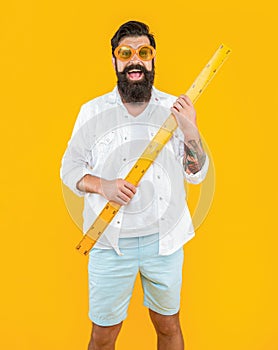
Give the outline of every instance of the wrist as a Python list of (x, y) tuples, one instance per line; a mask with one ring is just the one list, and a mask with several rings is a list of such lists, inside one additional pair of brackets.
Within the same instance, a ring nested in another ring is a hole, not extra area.
[(200, 135), (198, 130), (197, 127), (195, 128), (187, 128), (189, 129), (182, 130), (184, 137), (184, 139), (185, 143), (186, 143), (191, 140), (198, 140), (200, 139)]
[(102, 179), (98, 177), (89, 175), (90, 176), (89, 180), (91, 193), (94, 193), (101, 194), (102, 185), (101, 184)]
[(89, 193), (96, 193), (101, 194), (101, 179), (98, 177), (88, 174), (86, 174), (77, 184), (77, 188), (81, 191)]

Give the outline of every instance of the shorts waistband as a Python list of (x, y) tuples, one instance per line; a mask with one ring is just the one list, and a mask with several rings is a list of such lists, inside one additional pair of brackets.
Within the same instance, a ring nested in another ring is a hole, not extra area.
[(153, 234), (149, 234), (149, 235), (133, 237), (119, 238), (119, 247), (120, 249), (130, 248), (136, 248), (148, 245), (155, 243), (158, 243), (159, 239), (159, 233), (155, 233)]

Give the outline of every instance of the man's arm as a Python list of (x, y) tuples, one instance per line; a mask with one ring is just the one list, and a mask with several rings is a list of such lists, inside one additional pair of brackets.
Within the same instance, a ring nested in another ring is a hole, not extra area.
[(99, 194), (108, 200), (115, 202), (121, 205), (127, 205), (131, 199), (132, 199), (136, 192), (136, 187), (130, 183), (123, 179), (108, 180), (91, 175), (87, 174), (78, 182), (76, 186), (79, 191), (91, 193), (95, 193)]
[(121, 205), (126, 205), (132, 198), (136, 192), (136, 187), (122, 179), (107, 180), (93, 175), (93, 170), (94, 166), (92, 154), (92, 146), (95, 141), (92, 130), (95, 130), (95, 118), (88, 118), (88, 111), (85, 104), (81, 109), (77, 119), (73, 133), (63, 157), (60, 171), (60, 175), (63, 182), (67, 186), (75, 193), (79, 196), (83, 196), (87, 193), (95, 193), (105, 197), (108, 201), (113, 201)]
[(206, 158), (206, 154), (203, 148), (201, 138), (197, 127), (196, 118), (196, 112), (192, 103), (188, 96), (182, 94), (176, 101), (173, 105), (171, 111), (175, 116), (178, 124), (184, 136), (184, 151), (185, 151), (183, 160), (184, 168), (187, 174), (195, 174), (201, 170), (205, 162)]

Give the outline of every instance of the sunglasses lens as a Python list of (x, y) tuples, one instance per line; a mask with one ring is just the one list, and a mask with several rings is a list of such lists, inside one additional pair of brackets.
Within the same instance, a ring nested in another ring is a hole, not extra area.
[(142, 60), (149, 60), (153, 58), (154, 52), (152, 48), (148, 46), (145, 46), (141, 48), (139, 52), (139, 55)]
[(132, 53), (130, 49), (131, 48), (126, 47), (122, 47), (118, 50), (117, 55), (118, 53), (118, 58), (122, 60), (127, 60), (131, 57)]
[(143, 46), (136, 50), (131, 48), (128, 46), (120, 46), (115, 49), (114, 53), (117, 58), (123, 61), (127, 61), (131, 59), (135, 53), (135, 51), (140, 58), (141, 59), (147, 61), (152, 59), (155, 55), (155, 49), (150, 46), (146, 45), (147, 46)]

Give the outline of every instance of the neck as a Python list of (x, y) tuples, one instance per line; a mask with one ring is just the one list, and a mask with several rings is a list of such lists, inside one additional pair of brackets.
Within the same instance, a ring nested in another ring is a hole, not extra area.
[(135, 117), (142, 113), (145, 109), (147, 106), (149, 102), (141, 102), (131, 103), (123, 102), (123, 103), (127, 110), (129, 114)]

